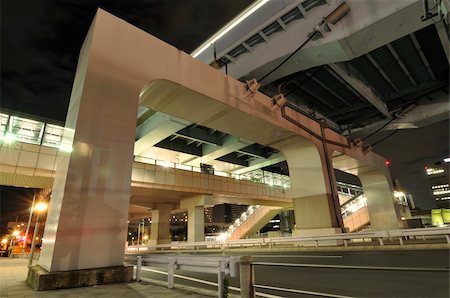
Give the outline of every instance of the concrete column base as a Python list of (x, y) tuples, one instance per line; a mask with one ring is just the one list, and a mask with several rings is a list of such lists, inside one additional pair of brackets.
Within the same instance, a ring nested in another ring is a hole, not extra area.
[(133, 275), (133, 266), (119, 266), (100, 268), (65, 271), (60, 271), (50, 272), (37, 265), (29, 267), (27, 279), (27, 284), (36, 291), (80, 287), (90, 286), (102, 284), (106, 284), (122, 282), (131, 282)]
[[(319, 236), (334, 235), (341, 234), (342, 232), (340, 228), (317, 228), (313, 229), (301, 229), (295, 230), (292, 232), (292, 236), (299, 237), (310, 237)], [(303, 241), (298, 245), (301, 246), (334, 246), (343, 245), (343, 241), (339, 240), (322, 240), (317, 243), (316, 241)]]

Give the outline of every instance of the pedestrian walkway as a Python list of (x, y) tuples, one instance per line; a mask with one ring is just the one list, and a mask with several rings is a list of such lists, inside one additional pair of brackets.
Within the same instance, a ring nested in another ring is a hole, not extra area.
[(6, 297), (10, 298), (17, 297), (47, 297), (51, 298), (56, 297), (72, 298), (79, 297), (127, 297), (131, 298), (140, 297), (156, 297), (160, 298), (171, 297), (184, 297), (186, 296), (194, 298), (201, 297), (217, 297), (217, 293), (213, 291), (189, 287), (175, 285), (176, 289), (168, 289), (160, 284), (145, 282), (147, 283), (138, 283), (134, 282), (95, 286), (89, 287), (46, 291), (35, 291), (26, 284), (26, 279), (28, 270), (27, 265), (27, 260), (19, 259), (0, 258), (0, 298)]

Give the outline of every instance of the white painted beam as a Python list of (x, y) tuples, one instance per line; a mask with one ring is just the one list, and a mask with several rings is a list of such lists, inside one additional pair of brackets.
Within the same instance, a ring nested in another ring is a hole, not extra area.
[(162, 113), (158, 112), (145, 121), (137, 128), (136, 135), (136, 140), (134, 150), (134, 155), (140, 155), (154, 145), (187, 126), (190, 124), (190, 123), (181, 119)]
[(286, 160), (282, 153), (274, 153), (276, 154), (272, 154), (269, 158), (257, 158), (249, 162), (249, 166), (235, 171), (232, 171), (233, 174), (242, 174), (256, 170), (264, 167), (273, 165)]
[(448, 63), (450, 64), (450, 46), (449, 37), (446, 30), (444, 25), (443, 22), (439, 22), (435, 24), (436, 28), (437, 31), (442, 45), (447, 58)]
[(244, 140), (233, 136), (226, 136), (224, 141), (222, 145), (220, 146), (208, 144), (204, 144), (203, 149), (203, 157), (195, 157), (188, 159), (180, 161), (183, 164), (187, 164), (197, 166), (201, 162), (208, 162), (216, 159), (246, 147), (252, 144), (254, 142)]

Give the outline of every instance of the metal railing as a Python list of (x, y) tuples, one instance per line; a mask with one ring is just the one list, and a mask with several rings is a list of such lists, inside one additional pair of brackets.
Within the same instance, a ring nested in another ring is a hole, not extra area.
[(299, 236), (285, 237), (263, 238), (234, 240), (195, 242), (175, 242), (168, 244), (141, 246), (134, 245), (126, 248), (126, 252), (131, 253), (136, 253), (154, 250), (175, 250), (192, 249), (196, 250), (204, 248), (207, 249), (225, 249), (256, 246), (261, 247), (274, 247), (278, 245), (307, 246), (313, 245), (317, 247), (321, 245), (332, 246), (347, 246), (351, 244), (357, 245), (363, 243), (369, 239), (369, 241), (377, 241), (381, 247), (388, 241), (392, 242), (398, 240), (401, 245), (405, 245), (405, 240), (418, 238), (425, 239), (428, 237), (440, 237), (450, 244), (450, 227), (437, 227), (433, 228), (426, 228), (364, 232), (335, 234), (315, 236)]
[(226, 277), (236, 277), (239, 269), (238, 262), (239, 264), (239, 257), (221, 256), (189, 256), (167, 255), (146, 255), (137, 257), (136, 274), (136, 281), (140, 281), (142, 278), (142, 271), (143, 267), (149, 267), (149, 265), (163, 265), (167, 266), (167, 287), (171, 290), (174, 286), (174, 271), (179, 270), (204, 273), (217, 274), (217, 278), (218, 296), (219, 298), (224, 296), (225, 285), (224, 282)]
[[(167, 275), (167, 287), (170, 289), (174, 288), (174, 277), (182, 278), (184, 279), (218, 287), (218, 298), (227, 297), (228, 290), (239, 291), (242, 297), (248, 298), (257, 296), (268, 297), (279, 297), (260, 292), (256, 292), (256, 290), (268, 290), (298, 295), (303, 294), (315, 296), (341, 298), (350, 296), (339, 295), (331, 293), (322, 293), (290, 288), (276, 287), (278, 286), (257, 284), (255, 281), (255, 266), (274, 267), (309, 268), (322, 269), (362, 270), (426, 272), (450, 272), (450, 268), (440, 267), (407, 267), (334, 264), (293, 263), (277, 262), (268, 262), (254, 261), (253, 257), (249, 256), (226, 256), (170, 255), (160, 255), (152, 254), (137, 257), (136, 276), (136, 281), (142, 281), (142, 271), (145, 270), (156, 273)], [(175, 274), (175, 270), (180, 270), (205, 273), (217, 274), (217, 284), (212, 282), (185, 276)], [(238, 276), (239, 271), (239, 288), (229, 286), (223, 282), (227, 276), (234, 277)], [(162, 265), (167, 267), (167, 273), (163, 271), (153, 269), (149, 267), (157, 267)]]

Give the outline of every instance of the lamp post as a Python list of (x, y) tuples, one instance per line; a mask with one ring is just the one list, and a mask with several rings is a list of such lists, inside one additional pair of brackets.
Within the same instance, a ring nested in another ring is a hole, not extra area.
[(30, 211), (28, 222), (24, 238), (21, 254), (22, 254), (22, 259), (23, 257), (25, 248), (27, 244), (27, 240), (30, 226), (32, 218), (32, 215), (34, 207), (36, 195), (36, 193), (33, 197), (32, 205)]
[(12, 233), (10, 243), (10, 253), (9, 257), (12, 258), (13, 254), (13, 252), (15, 244), (15, 238), (20, 235), (20, 231), (16, 230), (15, 229)]
[(35, 243), (39, 227), (39, 220), (41, 212), (45, 211), (47, 209), (48, 205), (44, 202), (40, 202), (38, 203), (37, 203), (34, 209), (37, 211), (37, 217), (33, 235), (30, 253), (29, 260), (29, 266), (31, 266), (33, 262), (34, 255), (35, 249)]

